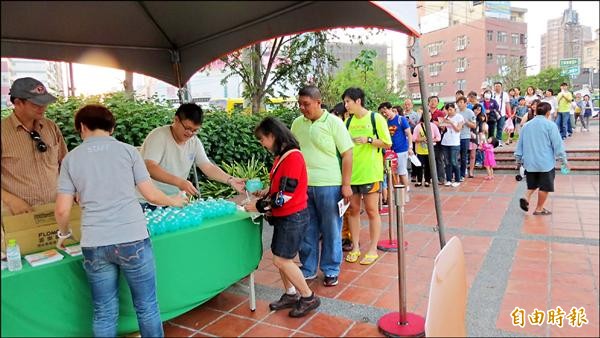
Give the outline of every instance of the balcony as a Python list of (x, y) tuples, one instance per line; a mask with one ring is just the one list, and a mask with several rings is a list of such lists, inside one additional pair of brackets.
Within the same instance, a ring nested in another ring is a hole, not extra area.
[(456, 70), (457, 73), (460, 73), (465, 71), (465, 68), (463, 67), (457, 67)]

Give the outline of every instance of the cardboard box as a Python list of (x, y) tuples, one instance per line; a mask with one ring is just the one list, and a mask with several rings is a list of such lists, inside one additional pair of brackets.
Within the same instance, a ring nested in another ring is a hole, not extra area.
[[(56, 244), (58, 227), (54, 214), (55, 203), (52, 203), (33, 207), (33, 212), (12, 216), (2, 215), (2, 230), (3, 234), (1, 243), (2, 251), (5, 252), (9, 240), (14, 238), (20, 247), (21, 255), (24, 255), (54, 248)], [(81, 210), (79, 206), (74, 204), (71, 210), (69, 221), (73, 235), (64, 243), (68, 245), (79, 242), (81, 238)]]

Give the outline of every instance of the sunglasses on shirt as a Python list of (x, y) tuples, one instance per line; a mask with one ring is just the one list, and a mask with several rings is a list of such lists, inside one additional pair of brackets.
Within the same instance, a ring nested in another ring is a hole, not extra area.
[(36, 131), (30, 131), (29, 134), (32, 140), (36, 142), (36, 147), (39, 152), (46, 152), (48, 147), (47, 147), (46, 143), (42, 141), (40, 134)]

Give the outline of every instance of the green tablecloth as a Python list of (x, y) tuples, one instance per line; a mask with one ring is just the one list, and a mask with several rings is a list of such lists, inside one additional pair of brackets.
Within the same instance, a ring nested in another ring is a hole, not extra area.
[[(255, 270), (262, 256), (261, 225), (253, 224), (247, 213), (239, 212), (237, 214), (207, 221), (199, 227), (153, 237), (152, 241), (156, 263), (159, 304), (163, 321), (176, 317), (205, 302)], [(1, 313), (1, 336), (92, 336), (92, 308), (90, 288), (81, 261), (82, 257), (71, 257), (64, 253), (65, 258), (61, 261), (33, 268), (23, 259), (23, 270), (16, 272), (2, 271), (1, 280)], [(129, 289), (121, 274), (120, 289), (120, 299), (119, 334), (137, 331), (138, 327)]]

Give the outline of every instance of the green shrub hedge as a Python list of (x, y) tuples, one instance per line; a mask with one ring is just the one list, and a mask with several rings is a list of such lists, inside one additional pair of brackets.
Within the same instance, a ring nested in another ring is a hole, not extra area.
[[(57, 123), (63, 134), (69, 150), (74, 148), (82, 142), (74, 127), (74, 113), (85, 104), (100, 102), (109, 108), (113, 113), (117, 122), (113, 136), (120, 141), (136, 146), (140, 146), (150, 131), (157, 127), (171, 123), (176, 109), (166, 103), (155, 98), (148, 99), (136, 97), (130, 97), (123, 92), (116, 92), (101, 96), (77, 97), (71, 97), (66, 100), (61, 98), (55, 103), (48, 107), (46, 116)], [(223, 111), (210, 111), (206, 113), (203, 125), (199, 135), (205, 147), (208, 156), (217, 164), (248, 163), (253, 157), (258, 161), (264, 163), (268, 169), (272, 162), (272, 156), (259, 144), (254, 135), (254, 129), (265, 116), (276, 116), (289, 127), (296, 116), (300, 116), (298, 110), (280, 108), (272, 111), (254, 115), (239, 112), (230, 114)], [(2, 109), (2, 118), (10, 113), (11, 109)]]

